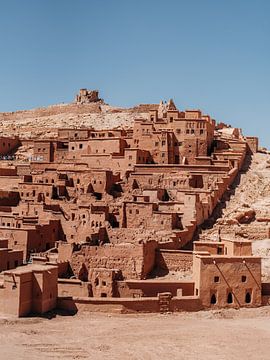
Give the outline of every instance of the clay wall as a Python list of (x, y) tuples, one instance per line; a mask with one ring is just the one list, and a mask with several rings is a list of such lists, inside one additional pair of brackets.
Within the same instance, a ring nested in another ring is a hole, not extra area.
[(54, 189), (52, 184), (46, 184), (34, 183), (28, 182), (30, 183), (23, 182), (25, 183), (19, 183), (18, 191), (19, 189), (21, 199), (25, 201), (34, 201), (36, 202), (45, 201), (45, 199), (50, 199), (52, 198), (54, 193)]
[(125, 281), (118, 281), (117, 284), (118, 292), (120, 297), (127, 298), (150, 297), (157, 297), (159, 293), (170, 292), (173, 296), (177, 296), (180, 292), (184, 296), (194, 296), (194, 283), (186, 281), (169, 281), (147, 280), (143, 281), (143, 280), (138, 281), (134, 280), (127, 280)]
[(18, 137), (13, 138), (5, 137), (0, 137), (0, 155), (4, 155), (8, 154), (19, 146), (20, 142)]
[(23, 252), (9, 249), (1, 248), (0, 251), (0, 272), (3, 272), (1, 271), (12, 269), (23, 264)]
[(251, 153), (255, 153), (258, 152), (258, 147), (259, 141), (257, 137), (247, 137), (245, 138), (247, 143), (248, 149)]
[(34, 152), (33, 159), (35, 161), (48, 162), (52, 162), (53, 160), (53, 145), (52, 141), (48, 140), (41, 141), (39, 140), (35, 140), (34, 143), (33, 154)]
[(200, 298), (204, 307), (230, 307), (253, 306), (261, 306), (261, 259), (256, 257), (239, 257), (219, 256), (195, 255), (193, 261), (193, 271), (196, 289), (196, 293)]
[(12, 314), (18, 316), (25, 316), (32, 312), (41, 314), (53, 309), (56, 307), (57, 293), (57, 267), (44, 265), (40, 266), (34, 265), (27, 265), (4, 273), (4, 281), (3, 285), (0, 289), (0, 305), (3, 312), (7, 314)]
[[(161, 269), (167, 272), (181, 271), (182, 272), (192, 272), (193, 260), (193, 255), (191, 251), (176, 250), (172, 250), (158, 249), (157, 251), (156, 249), (155, 266), (156, 268)], [(194, 294), (189, 294), (192, 295)]]
[(123, 224), (123, 227), (132, 228), (136, 228), (144, 226), (145, 228), (148, 224), (150, 219), (152, 219), (153, 212), (156, 206), (156, 205), (152, 203), (126, 202), (124, 205), (124, 216), (125, 220)]
[(91, 284), (88, 282), (82, 282), (81, 280), (75, 279), (58, 279), (58, 292), (59, 296), (68, 296), (83, 297), (89, 297), (92, 291), (91, 288)]
[(156, 297), (128, 298), (97, 298), (63, 297), (58, 297), (58, 308), (74, 313), (79, 312), (107, 312), (130, 313), (138, 312), (147, 313), (155, 313), (189, 311), (197, 311), (203, 309), (199, 298), (192, 296), (186, 296), (177, 298), (178, 297), (169, 298), (165, 308), (160, 298)]
[(156, 242), (149, 242), (145, 244), (134, 245), (130, 244), (118, 245), (113, 246), (109, 244), (101, 247), (93, 246), (82, 246), (81, 250), (72, 254), (71, 265), (74, 273), (78, 275), (82, 265), (84, 263), (87, 269), (101, 268), (121, 270), (124, 278), (145, 278), (154, 265), (155, 252)]

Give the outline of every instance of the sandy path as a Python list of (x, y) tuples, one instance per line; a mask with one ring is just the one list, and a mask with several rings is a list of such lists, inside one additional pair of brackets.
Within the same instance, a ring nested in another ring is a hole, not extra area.
[(211, 312), (201, 312), (193, 314), (179, 314), (161, 315), (157, 314), (141, 315), (117, 315), (82, 313), (73, 317), (59, 316), (51, 320), (35, 318), (34, 319), (0, 320), (0, 359), (26, 359), (30, 360), (37, 359), (126, 359), (130, 360), (175, 359), (203, 359), (207, 360), (238, 359), (270, 359), (270, 308), (254, 309), (226, 310)]

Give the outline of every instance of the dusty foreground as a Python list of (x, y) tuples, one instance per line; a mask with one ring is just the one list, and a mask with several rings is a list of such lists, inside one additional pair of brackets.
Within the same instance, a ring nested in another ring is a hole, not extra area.
[(270, 307), (256, 309), (226, 310), (219, 311), (161, 315), (157, 314), (141, 315), (92, 314), (86, 313), (71, 317), (58, 315), (51, 320), (37, 318), (15, 319), (0, 317), (0, 359), (97, 359), (144, 359), (216, 359), (270, 359)]

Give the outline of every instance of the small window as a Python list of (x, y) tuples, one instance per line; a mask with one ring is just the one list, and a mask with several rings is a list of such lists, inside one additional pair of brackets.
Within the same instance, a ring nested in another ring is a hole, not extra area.
[(79, 149), (82, 149), (83, 148), (83, 144), (79, 144)]
[(214, 304), (212, 305), (216, 304), (217, 300), (216, 299), (216, 295), (214, 294), (212, 294), (210, 302), (212, 303), (210, 304)]
[(107, 294), (105, 293), (101, 293), (101, 297), (107, 297)]
[(71, 148), (73, 151), (75, 149), (73, 145)]
[(106, 286), (106, 284), (107, 286), (106, 281), (102, 281), (102, 286)]
[(162, 146), (164, 146), (166, 143), (167, 142), (163, 140), (162, 142)]
[(218, 247), (217, 250), (217, 254), (220, 255), (223, 253), (223, 248), (222, 247)]
[(173, 117), (170, 117), (170, 122), (173, 122)]
[(251, 303), (251, 296), (250, 292), (247, 292), (245, 298), (245, 302), (247, 303)]
[(132, 209), (130, 209), (129, 212), (129, 214), (132, 214)]
[(233, 302), (233, 296), (231, 292), (229, 292), (227, 298), (227, 302), (228, 304), (232, 304)]
[(200, 135), (201, 135), (205, 132), (204, 131), (202, 128), (200, 131)]
[(243, 282), (246, 282), (247, 280), (247, 278), (244, 274), (241, 278), (242, 283)]
[(139, 209), (136, 209), (136, 214), (139, 214)]
[(219, 276), (215, 276), (214, 278), (214, 282), (217, 283), (221, 282), (220, 281), (220, 280)]

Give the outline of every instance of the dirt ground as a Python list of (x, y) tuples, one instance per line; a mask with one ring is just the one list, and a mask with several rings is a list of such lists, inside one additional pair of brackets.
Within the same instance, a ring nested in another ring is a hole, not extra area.
[(202, 359), (206, 360), (239, 359), (270, 359), (270, 307), (264, 307), (257, 309), (253, 309), (204, 311), (196, 313), (162, 314), (144, 314), (136, 315), (85, 313), (73, 316), (64, 316), (58, 315), (52, 319), (38, 318), (32, 318), (16, 319), (0, 317), (0, 359), (25, 359), (29, 360), (38, 359), (119, 359), (137, 360), (168, 359)]

